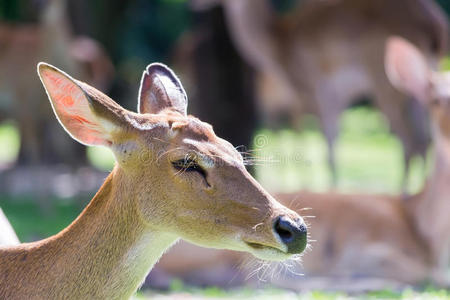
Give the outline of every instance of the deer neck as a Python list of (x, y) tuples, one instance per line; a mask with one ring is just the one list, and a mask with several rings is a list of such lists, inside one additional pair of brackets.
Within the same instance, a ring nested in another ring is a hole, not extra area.
[[(44, 253), (52, 253), (51, 248), (64, 249), (58, 257), (48, 258), (55, 261), (54, 267), (51, 271), (55, 276), (55, 281), (60, 283), (57, 286), (64, 286), (61, 296), (80, 297), (97, 297), (105, 299), (125, 299), (130, 297), (137, 289), (153, 266), (163, 253), (167, 249), (174, 243), (177, 237), (154, 229), (144, 222), (137, 210), (135, 200), (137, 196), (133, 190), (133, 185), (120, 168), (116, 167), (107, 179), (102, 187), (80, 216), (65, 230), (50, 240)], [(69, 283), (71, 288), (66, 288)]]
[(422, 192), (414, 197), (413, 201), (408, 202), (409, 208), (420, 234), (429, 246), (433, 261), (438, 264), (447, 263), (443, 260), (448, 260), (448, 253), (450, 249), (450, 236), (448, 233), (450, 230), (450, 220), (448, 216), (450, 209), (450, 149), (444, 138), (440, 137), (438, 130), (433, 130), (434, 146), (434, 165), (432, 171)]

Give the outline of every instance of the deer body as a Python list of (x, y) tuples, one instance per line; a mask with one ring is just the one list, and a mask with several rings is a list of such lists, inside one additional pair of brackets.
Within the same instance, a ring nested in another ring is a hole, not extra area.
[[(450, 265), (450, 221), (447, 213), (450, 212), (450, 188), (449, 184), (450, 180), (450, 155), (448, 143), (444, 140), (448, 138), (441, 136), (437, 136), (433, 139), (440, 141), (435, 144), (435, 161), (433, 171), (423, 191), (416, 195), (411, 196), (405, 204), (409, 213), (415, 222), (415, 227), (428, 246), (432, 264), (443, 269)], [(435, 136), (441, 133), (434, 132)]]
[(116, 166), (90, 204), (72, 224), (57, 235), (38, 242), (0, 248), (0, 298), (13, 299), (122, 299), (130, 297), (165, 250), (180, 237), (202, 246), (250, 252), (261, 259), (284, 260), (302, 252), (306, 246), (306, 226), (297, 214), (276, 202), (251, 176), (245, 169), (242, 157), (230, 144), (215, 135), (211, 126), (187, 114), (187, 97), (177, 77), (166, 66), (159, 64), (149, 65), (142, 77), (137, 114), (126, 110), (102, 93), (49, 65), (41, 63), (37, 69), (59, 122), (73, 138), (85, 144), (107, 146), (112, 150), (117, 160)]

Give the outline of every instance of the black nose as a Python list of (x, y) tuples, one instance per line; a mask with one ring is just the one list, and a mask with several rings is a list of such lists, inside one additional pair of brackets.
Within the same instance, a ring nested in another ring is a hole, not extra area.
[(281, 216), (276, 219), (274, 223), (274, 229), (275, 233), (279, 236), (281, 240), (287, 247), (287, 252), (291, 254), (297, 254), (302, 252), (305, 250), (307, 243), (307, 228), (305, 223), (301, 219), (294, 221), (289, 218), (285, 216)]

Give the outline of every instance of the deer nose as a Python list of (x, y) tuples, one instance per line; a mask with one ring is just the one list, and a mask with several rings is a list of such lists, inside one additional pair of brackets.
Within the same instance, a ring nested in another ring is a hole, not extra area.
[(298, 254), (304, 251), (306, 247), (307, 243), (307, 228), (305, 223), (301, 218), (295, 221), (286, 216), (280, 216), (275, 220), (274, 224), (274, 228), (275, 234), (279, 236), (280, 240), (287, 246), (287, 252), (291, 254)]

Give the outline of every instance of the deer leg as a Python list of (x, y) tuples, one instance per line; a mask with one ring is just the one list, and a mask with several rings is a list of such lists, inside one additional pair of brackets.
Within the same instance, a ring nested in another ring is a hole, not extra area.
[(413, 154), (408, 151), (406, 151), (406, 147), (403, 148), (405, 148), (403, 158), (404, 165), (403, 170), (403, 175), (401, 181), (401, 192), (404, 198), (406, 198), (408, 193), (409, 176), (410, 172), (410, 165)]
[(420, 282), (427, 279), (428, 275), (428, 270), (427, 266), (422, 263), (414, 258), (407, 256), (398, 249), (389, 249), (387, 254), (388, 260), (378, 262), (383, 266), (379, 275), (399, 279), (404, 282), (413, 283)]
[(336, 187), (338, 179), (337, 176), (337, 172), (335, 156), (334, 148), (336, 139), (338, 135), (338, 118), (340, 114), (339, 112), (329, 110), (327, 111), (322, 111), (319, 115), (322, 128), (326, 140), (328, 153), (327, 152), (327, 157), (328, 165), (330, 170), (331, 178), (331, 187)]
[(331, 186), (336, 188), (337, 184), (337, 175), (335, 157), (334, 147), (336, 136), (336, 135), (329, 134), (331, 135), (326, 135), (327, 140), (328, 154), (328, 162), (331, 174)]

